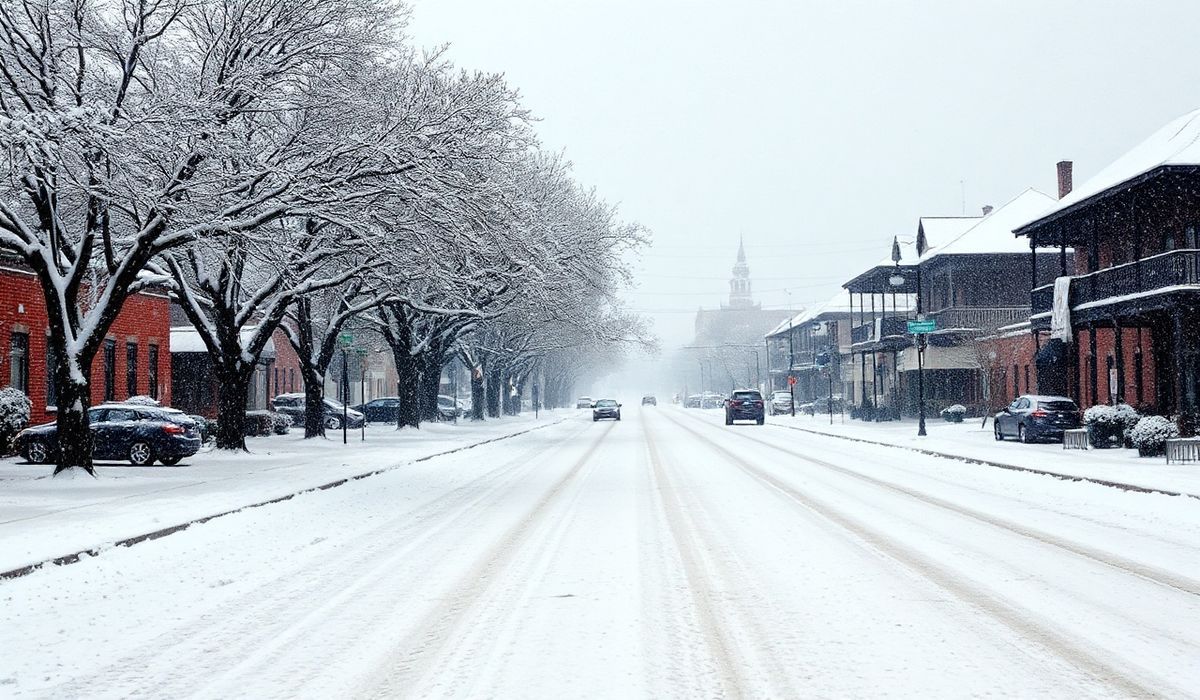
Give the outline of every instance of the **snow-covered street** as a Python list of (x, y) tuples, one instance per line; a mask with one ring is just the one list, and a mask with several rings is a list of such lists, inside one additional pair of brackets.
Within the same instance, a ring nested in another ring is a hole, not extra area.
[(460, 697), (973, 695), (1042, 696), (1187, 696), (1200, 686), (1200, 500), (1130, 492), (841, 441), (774, 426), (723, 426), (718, 412), (628, 407), (623, 422), (592, 423), (587, 411), (543, 430), (210, 521), (164, 538), (0, 583), (0, 695), (40, 697), (118, 696), (205, 697), (456, 696)]

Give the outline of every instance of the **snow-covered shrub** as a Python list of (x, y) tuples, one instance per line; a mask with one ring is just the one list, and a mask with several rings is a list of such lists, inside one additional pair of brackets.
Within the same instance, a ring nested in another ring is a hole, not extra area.
[(1166, 441), (1180, 436), (1180, 430), (1174, 421), (1162, 416), (1147, 416), (1140, 419), (1130, 433), (1130, 438), (1133, 446), (1137, 448), (1141, 457), (1162, 455), (1165, 451)]
[(1126, 427), (1130, 419), (1130, 412), (1136, 417), (1136, 412), (1126, 404), (1121, 404), (1117, 406), (1098, 405), (1088, 408), (1084, 413), (1084, 421), (1089, 433), (1089, 439), (1093, 447), (1099, 448), (1118, 447), (1123, 444)]
[(31, 414), (31, 402), (25, 394), (14, 387), (6, 387), (0, 390), (0, 453), (7, 454), (13, 437), (19, 432), (28, 426)]
[(965, 406), (960, 404), (954, 404), (943, 409), (942, 408), (941, 414), (944, 420), (950, 422), (961, 423), (967, 410)]
[(292, 416), (288, 414), (276, 412), (272, 412), (271, 415), (273, 432), (278, 435), (287, 434), (294, 423)]
[(156, 399), (147, 395), (138, 395), (127, 398), (124, 402), (128, 404), (152, 406), (161, 406), (160, 402)]

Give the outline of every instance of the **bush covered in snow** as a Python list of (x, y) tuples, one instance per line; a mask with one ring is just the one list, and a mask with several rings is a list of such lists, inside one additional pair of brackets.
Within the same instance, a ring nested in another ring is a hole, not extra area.
[(273, 432), (278, 435), (287, 434), (294, 423), (292, 416), (288, 414), (276, 412), (271, 412)]
[(7, 454), (13, 437), (19, 432), (28, 426), (31, 414), (31, 401), (24, 393), (13, 387), (6, 387), (0, 390), (0, 453)]
[(1180, 430), (1174, 421), (1162, 416), (1147, 416), (1140, 419), (1132, 430), (1130, 436), (1133, 446), (1137, 448), (1141, 457), (1162, 455), (1165, 451), (1166, 441), (1180, 436)]
[(941, 414), (944, 419), (949, 422), (962, 422), (967, 410), (965, 406), (960, 404), (954, 404), (943, 409), (942, 408)]
[(1089, 432), (1089, 438), (1094, 448), (1121, 447), (1124, 443), (1126, 434), (1137, 422), (1138, 416), (1136, 411), (1130, 406), (1126, 404), (1117, 404), (1116, 406), (1098, 405), (1088, 408), (1084, 413), (1084, 422)]
[(155, 406), (161, 406), (160, 402), (156, 399), (147, 395), (138, 395), (127, 398), (123, 403), (138, 405)]

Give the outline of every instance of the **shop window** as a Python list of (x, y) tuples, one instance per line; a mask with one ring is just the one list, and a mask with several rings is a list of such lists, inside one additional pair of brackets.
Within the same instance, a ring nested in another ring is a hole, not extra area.
[(126, 380), (127, 397), (138, 395), (137, 369), (138, 359), (138, 345), (134, 342), (128, 342), (126, 345), (126, 354), (127, 364), (126, 371), (127, 375)]
[(156, 399), (159, 398), (159, 369), (158, 365), (159, 359), (159, 350), (158, 346), (153, 344), (148, 346), (147, 358), (148, 376), (148, 390), (151, 397)]
[(104, 390), (103, 397), (105, 402), (112, 402), (115, 398), (115, 383), (116, 341), (112, 339), (106, 339), (103, 348), (103, 380)]
[(28, 333), (12, 332), (10, 340), (10, 385), (28, 395), (29, 391), (29, 364), (28, 360), (29, 340)]

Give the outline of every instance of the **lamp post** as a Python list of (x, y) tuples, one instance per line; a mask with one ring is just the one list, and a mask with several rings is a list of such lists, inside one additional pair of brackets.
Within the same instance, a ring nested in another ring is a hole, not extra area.
[[(924, 369), (923, 357), (926, 338), (924, 333), (916, 333), (918, 368), (918, 436), (927, 436), (926, 423), (924, 385), (923, 378)], [(893, 273), (889, 278), (889, 284), (894, 287), (902, 287), (906, 282), (906, 278), (900, 268), (900, 263), (902, 256), (897, 238), (893, 240), (892, 259), (896, 266)], [(916, 312), (918, 321), (924, 321), (922, 302), (922, 286), (921, 271), (919, 263), (915, 265), (916, 287)]]
[(789, 316), (788, 335), (789, 355), (789, 359), (787, 371), (787, 377), (790, 399), (790, 415), (793, 419), (795, 415), (794, 387), (795, 383), (792, 375), (794, 366), (794, 349), (793, 326), (794, 317), (791, 307), (791, 295), (790, 290), (784, 289), (788, 299), (787, 303)]

